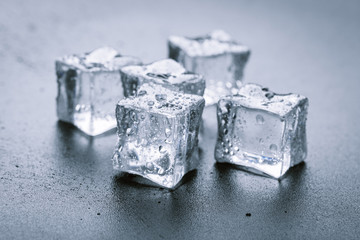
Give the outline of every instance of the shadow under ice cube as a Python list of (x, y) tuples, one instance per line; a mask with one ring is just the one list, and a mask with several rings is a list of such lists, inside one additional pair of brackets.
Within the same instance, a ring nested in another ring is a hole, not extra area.
[(131, 96), (135, 95), (139, 87), (140, 87), (144, 84), (154, 84), (176, 91), (203, 96), (205, 88), (205, 81), (203, 76), (189, 72), (185, 69), (178, 63), (171, 59), (165, 59), (153, 63), (148, 65), (140, 66), (131, 66), (125, 67), (120, 71), (123, 84), (124, 88), (125, 97)]
[(268, 175), (275, 178), (280, 178), (292, 166), (301, 162), (305, 159), (307, 154), (306, 131), (306, 124), (308, 104), (308, 98), (297, 94), (275, 94), (267, 89), (255, 84), (246, 84), (239, 91), (237, 95), (223, 97), (218, 103), (217, 107), (218, 127), (218, 138), (215, 151), (215, 157), (218, 162), (226, 162), (238, 165), (247, 170)]
[(241, 83), (243, 75), (243, 70), (247, 62), (250, 55), (250, 51), (249, 48), (231, 39), (229, 35), (223, 31), (217, 30), (208, 35), (194, 38), (177, 36), (170, 36), (168, 40), (169, 53), (169, 57), (181, 63), (186, 69), (203, 75), (206, 80), (206, 88), (204, 96), (207, 106), (209, 105), (216, 104), (221, 96), (223, 96), (236, 93)]
[(114, 107), (117, 101), (124, 97), (123, 90), (119, 70), (125, 66), (142, 64), (138, 58), (126, 56), (122, 56), (114, 49), (107, 47), (103, 47), (81, 55), (74, 55), (66, 56), (56, 61), (56, 70), (58, 87), (57, 106), (57, 116), (62, 121), (71, 123), (88, 135), (93, 136), (101, 134), (116, 127), (116, 122), (114, 114)]
[(123, 99), (118, 102), (116, 109), (116, 114), (118, 130), (118, 144), (115, 152), (113, 158), (114, 169), (133, 174), (139, 175), (161, 186), (168, 188), (175, 188), (185, 174), (197, 167), (199, 161), (198, 142), (198, 134), (201, 117), (205, 103), (204, 99), (200, 96), (187, 94), (176, 92), (160, 87), (153, 85), (144, 85), (139, 91), (137, 96)]

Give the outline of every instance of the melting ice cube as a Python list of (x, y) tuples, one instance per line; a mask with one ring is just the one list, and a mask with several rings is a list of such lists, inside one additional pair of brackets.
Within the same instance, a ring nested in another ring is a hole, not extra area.
[(142, 64), (138, 58), (126, 56), (122, 56), (113, 49), (108, 47), (103, 47), (86, 54), (65, 56), (56, 61), (56, 70), (58, 87), (57, 106), (57, 115), (60, 120), (71, 123), (87, 134), (93, 136), (103, 133), (116, 127), (116, 122), (114, 114), (114, 107), (119, 99), (123, 98), (123, 90), (119, 70), (125, 66)]
[(238, 165), (251, 171), (260, 172), (273, 177), (278, 178), (285, 174), (290, 167), (303, 161), (306, 157), (307, 152), (306, 133), (306, 123), (308, 104), (308, 99), (298, 94), (277, 94), (272, 92), (267, 89), (255, 84), (246, 84), (239, 91), (237, 95), (223, 97), (219, 102), (217, 106), (218, 128), (218, 140), (216, 144), (215, 157), (218, 162), (227, 162)]
[(151, 84), (144, 84), (139, 90), (137, 96), (134, 96), (120, 100), (116, 108), (116, 115), (118, 126), (118, 143), (113, 158), (114, 168), (121, 171), (138, 175), (148, 179), (161, 186), (168, 188), (172, 188), (176, 187), (184, 175), (197, 167), (199, 159), (198, 152), (198, 135), (201, 118), (205, 102), (201, 96), (186, 94), (180, 92), (176, 92)]
[(188, 70), (204, 75), (206, 82), (206, 88), (204, 96), (207, 105), (215, 104), (219, 99), (222, 96), (236, 93), (241, 83), (243, 75), (243, 70), (247, 62), (250, 55), (250, 51), (249, 48), (231, 39), (229, 35), (223, 31), (217, 30), (208, 35), (194, 38), (175, 36), (170, 36), (168, 41), (169, 51), (169, 57), (179, 62)]

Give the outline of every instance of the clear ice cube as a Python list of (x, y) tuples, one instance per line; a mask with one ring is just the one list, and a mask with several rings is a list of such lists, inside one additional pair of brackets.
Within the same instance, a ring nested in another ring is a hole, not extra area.
[(247, 62), (250, 55), (250, 49), (247, 47), (231, 39), (231, 37), (225, 32), (221, 30), (217, 30), (205, 36), (193, 38), (177, 36), (170, 36), (168, 40), (169, 53), (169, 57), (181, 63), (186, 69), (203, 75), (206, 80), (206, 88), (204, 96), (207, 106), (217, 103), (221, 96), (232, 94), (236, 94), (237, 90), (241, 86), (243, 74), (243, 70)]
[(132, 66), (124, 67), (121, 71), (121, 78), (123, 83), (125, 98), (136, 94), (137, 90), (141, 85), (149, 83), (160, 85), (163, 87), (176, 91), (185, 92), (183, 93), (193, 94), (202, 96), (204, 94), (205, 86), (205, 81), (203, 76), (189, 72), (183, 68), (180, 64), (175, 61), (171, 59), (164, 59), (145, 66)]
[(205, 103), (204, 97), (177, 92), (151, 84), (144, 84), (138, 91), (137, 96), (133, 96), (120, 100), (116, 108), (116, 114), (118, 130), (118, 144), (115, 152), (113, 156), (113, 163), (114, 169), (133, 174), (139, 175), (161, 186), (168, 188), (175, 188), (186, 173), (196, 168), (199, 160), (198, 143), (198, 134), (201, 117)]
[(275, 94), (267, 89), (255, 84), (245, 84), (236, 95), (223, 97), (218, 103), (217, 107), (218, 129), (218, 138), (215, 151), (215, 157), (218, 162), (226, 162), (238, 165), (247, 170), (268, 175), (275, 178), (279, 178), (284, 175), (290, 167), (301, 162), (305, 159), (307, 154), (306, 131), (306, 124), (308, 104), (308, 99), (298, 94)]
[(62, 121), (71, 123), (88, 135), (93, 136), (103, 133), (116, 127), (116, 122), (114, 112), (114, 108), (118, 100), (124, 97), (123, 90), (119, 70), (125, 66), (142, 64), (138, 58), (127, 56), (122, 56), (114, 49), (107, 47), (103, 47), (81, 55), (74, 55), (66, 56), (56, 61), (56, 71), (58, 87), (57, 106), (57, 116)]

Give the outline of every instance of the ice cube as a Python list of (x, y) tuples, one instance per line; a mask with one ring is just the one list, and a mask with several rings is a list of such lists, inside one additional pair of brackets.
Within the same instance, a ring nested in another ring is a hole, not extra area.
[(74, 55), (66, 56), (56, 61), (56, 70), (58, 87), (57, 106), (57, 116), (62, 121), (71, 123), (88, 135), (94, 136), (103, 133), (116, 127), (116, 122), (114, 112), (114, 108), (117, 101), (123, 97), (123, 89), (119, 72), (120, 68), (129, 65), (137, 65), (142, 63), (138, 58), (126, 56), (122, 56), (114, 49), (107, 47), (103, 47), (81, 55)]
[(189, 72), (183, 68), (180, 64), (175, 61), (171, 59), (164, 59), (145, 66), (132, 66), (124, 67), (121, 71), (121, 77), (125, 91), (125, 97), (131, 96), (135, 94), (139, 86), (148, 83), (156, 84), (169, 89), (186, 93), (190, 94), (194, 94), (202, 96), (204, 94), (205, 86), (205, 81), (203, 76)]
[(115, 152), (113, 156), (113, 163), (114, 169), (133, 174), (139, 175), (163, 187), (170, 188), (175, 188), (186, 173), (196, 168), (199, 160), (198, 151), (198, 134), (201, 117), (205, 103), (203, 97), (195, 95), (186, 94), (174, 91), (154, 85), (144, 84), (139, 90), (137, 96), (133, 96), (120, 100), (116, 108), (116, 114), (118, 130), (118, 144)]
[(169, 53), (169, 57), (181, 63), (186, 69), (203, 75), (206, 80), (206, 88), (204, 96), (207, 106), (217, 103), (220, 97), (224, 95), (235, 94), (241, 84), (243, 74), (243, 70), (247, 62), (250, 55), (250, 51), (248, 47), (244, 46), (233, 40), (231, 38), (228, 34), (221, 30), (216, 30), (208, 35), (194, 38), (175, 36), (170, 36), (168, 41)]
[(223, 97), (218, 103), (217, 107), (218, 127), (218, 138), (215, 151), (215, 157), (218, 162), (226, 162), (238, 165), (250, 171), (260, 173), (260, 172), (275, 178), (279, 178), (284, 175), (290, 167), (301, 162), (305, 159), (307, 154), (306, 131), (306, 124), (308, 104), (308, 99), (298, 94), (276, 94), (256, 84), (246, 84), (239, 91), (237, 95)]

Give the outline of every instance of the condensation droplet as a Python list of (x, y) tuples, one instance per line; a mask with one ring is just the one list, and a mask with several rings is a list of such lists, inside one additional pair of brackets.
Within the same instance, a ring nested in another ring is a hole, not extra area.
[(264, 124), (264, 119), (262, 115), (258, 114), (256, 117), (256, 120), (257, 124), (261, 125)]
[(264, 95), (269, 99), (273, 98), (275, 94), (273, 92), (269, 92)]
[(162, 153), (166, 152), (166, 148), (165, 150), (161, 144), (159, 147), (159, 152)]
[(149, 162), (146, 163), (146, 168), (151, 171), (155, 168), (154, 167), (153, 163)]
[(144, 90), (140, 90), (137, 94), (138, 96), (142, 96), (148, 93)]
[(276, 152), (277, 150), (277, 145), (276, 144), (272, 144), (270, 145), (270, 149), (272, 152)]
[(148, 101), (148, 106), (153, 106), (154, 105), (154, 101)]
[(156, 94), (155, 97), (156, 100), (159, 101), (165, 101), (167, 99), (167, 95), (165, 94)]
[(166, 137), (170, 137), (171, 133), (171, 130), (168, 128), (166, 128), (165, 131), (165, 135)]

